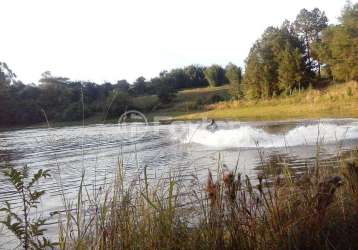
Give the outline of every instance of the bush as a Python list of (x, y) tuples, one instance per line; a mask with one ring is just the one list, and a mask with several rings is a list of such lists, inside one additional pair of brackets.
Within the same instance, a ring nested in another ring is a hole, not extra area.
[(7, 218), (1, 221), (0, 223), (6, 226), (8, 230), (14, 234), (21, 243), (24, 249), (46, 249), (50, 248), (53, 249), (57, 244), (50, 241), (43, 233), (47, 231), (44, 227), (48, 219), (37, 217), (31, 217), (31, 210), (37, 208), (37, 205), (45, 192), (44, 189), (40, 191), (36, 190), (36, 183), (43, 178), (51, 177), (48, 170), (44, 171), (41, 169), (29, 179), (28, 173), (28, 169), (26, 166), (19, 171), (12, 167), (11, 167), (4, 171), (4, 174), (8, 179), (17, 194), (23, 205), (21, 206), (22, 213), (17, 212), (10, 204), (11, 203), (5, 201), (6, 205), (0, 209), (0, 212), (4, 212)]
[(84, 119), (82, 118), (87, 118), (90, 114), (91, 113), (88, 108), (89, 107), (85, 106), (83, 108), (83, 104), (79, 102), (77, 103), (69, 104), (69, 106), (65, 109), (61, 115), (61, 116), (60, 120), (65, 121), (76, 121)]
[(162, 104), (167, 104), (171, 102), (176, 97), (176, 93), (177, 93), (176, 89), (168, 84), (161, 84), (157, 86), (157, 95), (159, 99)]
[(215, 103), (223, 101), (225, 101), (225, 98), (223, 96), (216, 94), (212, 96), (211, 95), (209, 102), (209, 104)]
[(149, 96), (145, 96), (137, 97), (133, 99), (133, 108), (140, 111), (145, 112), (149, 112), (155, 110), (158, 106), (160, 104), (159, 99), (157, 96), (153, 95)]

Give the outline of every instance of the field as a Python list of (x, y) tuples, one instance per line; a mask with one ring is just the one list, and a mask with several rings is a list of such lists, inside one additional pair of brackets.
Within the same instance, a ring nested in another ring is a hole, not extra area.
[[(227, 100), (230, 98), (228, 92), (228, 86), (222, 86), (220, 87), (211, 87), (191, 89), (183, 90), (178, 92), (175, 99), (169, 104), (165, 105), (161, 105), (154, 110), (146, 113), (151, 121), (154, 116), (169, 116), (176, 117), (184, 115), (193, 113), (204, 110), (205, 105), (211, 104), (221, 100)], [(134, 98), (134, 104), (140, 109), (153, 103), (157, 98), (156, 96), (145, 96), (141, 97)]]
[[(316, 89), (305, 90), (300, 93), (296, 93), (290, 96), (280, 96), (269, 99), (252, 101), (246, 100), (241, 101), (235, 100), (230, 100), (228, 92), (228, 86), (217, 87), (213, 88), (202, 88), (180, 91), (172, 104), (147, 113), (150, 119), (155, 116), (169, 116), (173, 117), (177, 120), (198, 120), (204, 118), (209, 118), (221, 120), (276, 120), (299, 119), (336, 118), (354, 118), (358, 117), (358, 83), (353, 81), (348, 83), (334, 84), (327, 87)], [(152, 96), (138, 98), (139, 107), (151, 102), (156, 98)]]
[(301, 92), (288, 97), (276, 97), (268, 100), (250, 101), (226, 101), (204, 106), (205, 110), (199, 110), (175, 117), (180, 120), (208, 118), (238, 120), (274, 120), (315, 118), (346, 117), (358, 117), (358, 82), (349, 82), (342, 84), (335, 84), (328, 87), (317, 90), (314, 89)]

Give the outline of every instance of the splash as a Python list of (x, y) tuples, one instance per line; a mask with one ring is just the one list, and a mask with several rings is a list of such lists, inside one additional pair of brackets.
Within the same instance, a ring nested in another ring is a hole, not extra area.
[(204, 128), (198, 128), (198, 126), (194, 126), (190, 127), (186, 136), (182, 141), (184, 143), (196, 143), (212, 147), (225, 148), (243, 148), (262, 147), (266, 148), (273, 147), (286, 147), (304, 145), (314, 145), (317, 143), (332, 144), (337, 143), (343, 140), (358, 138), (358, 122), (352, 122), (347, 124), (319, 123), (307, 125), (303, 124), (284, 132), (272, 133), (267, 132), (264, 128), (247, 125), (242, 125), (236, 128), (226, 129), (220, 129), (214, 132), (209, 131)]

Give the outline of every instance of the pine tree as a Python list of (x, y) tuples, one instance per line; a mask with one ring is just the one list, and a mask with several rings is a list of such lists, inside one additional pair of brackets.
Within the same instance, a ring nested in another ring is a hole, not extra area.
[(302, 75), (301, 62), (301, 55), (298, 49), (292, 49), (288, 43), (285, 49), (279, 54), (280, 62), (278, 70), (279, 86), (280, 91), (288, 95), (292, 93), (293, 89), (298, 88), (300, 90), (303, 77)]
[(285, 21), (280, 28), (269, 27), (251, 49), (248, 57), (246, 61), (245, 74), (244, 79), (245, 95), (249, 98), (269, 98), (275, 95), (283, 93), (289, 94), (295, 88), (299, 88), (308, 85), (310, 77), (310, 70), (305, 63), (306, 59), (303, 43), (294, 32), (292, 26), (289, 22)]
[(358, 80), (358, 8), (358, 4), (352, 5), (354, 6), (348, 4), (344, 9), (340, 18), (341, 24), (331, 26), (324, 31), (322, 37), (322, 41), (316, 44), (317, 50), (318, 53), (324, 63), (324, 67), (331, 74), (333, 79), (339, 81)]

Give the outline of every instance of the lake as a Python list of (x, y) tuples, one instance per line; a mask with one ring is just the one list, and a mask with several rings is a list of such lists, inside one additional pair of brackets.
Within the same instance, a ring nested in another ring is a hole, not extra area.
[[(127, 181), (142, 173), (145, 165), (148, 170), (148, 176), (154, 181), (169, 175), (180, 175), (189, 179), (193, 174), (205, 179), (209, 168), (215, 173), (219, 161), (224, 162), (230, 170), (237, 166), (239, 171), (251, 177), (255, 178), (265, 164), (284, 162), (295, 172), (299, 172), (314, 164), (318, 149), (326, 164), (333, 164), (337, 152), (350, 151), (358, 145), (358, 119), (327, 119), (320, 120), (273, 122), (217, 122), (218, 130), (207, 130), (208, 122), (176, 122), (168, 125), (136, 123), (120, 124), (104, 124), (50, 128), (30, 128), (0, 132), (0, 148), (1, 168), (5, 168), (5, 162), (16, 167), (27, 165), (32, 173), (42, 168), (51, 170), (51, 177), (40, 183), (41, 188), (47, 189), (44, 201), (37, 211), (47, 217), (50, 212), (63, 210), (61, 196), (62, 190), (68, 199), (74, 198), (79, 187), (82, 174), (85, 174), (85, 184), (89, 190), (94, 190), (106, 183), (110, 183), (121, 159), (124, 163)], [(7, 200), (18, 207), (19, 201), (1, 172), (0, 177), (0, 204)], [(0, 228), (0, 242), (8, 242), (7, 233)]]

